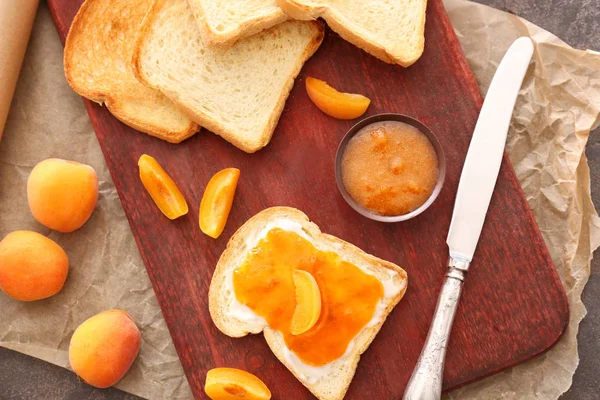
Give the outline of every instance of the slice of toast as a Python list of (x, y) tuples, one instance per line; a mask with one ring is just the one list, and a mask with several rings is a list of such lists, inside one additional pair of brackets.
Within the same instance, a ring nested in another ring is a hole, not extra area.
[(424, 51), (424, 37), (425, 15), (427, 0), (404, 0), (372, 1), (350, 0), (346, 1), (324, 0), (277, 0), (281, 9), (292, 18), (302, 20), (309, 20), (321, 17), (327, 22), (329, 26), (343, 38), (376, 57), (388, 63), (396, 63), (407, 68), (418, 60)]
[[(225, 334), (232, 337), (241, 337), (251, 333), (256, 334), (262, 332), (269, 346), (277, 358), (320, 400), (342, 400), (354, 375), (361, 354), (368, 348), (393, 308), (404, 295), (407, 285), (407, 276), (405, 271), (395, 264), (379, 259), (336, 237), (322, 233), (317, 225), (309, 221), (308, 217), (297, 209), (285, 207), (273, 207), (260, 212), (249, 220), (233, 235), (218, 262), (209, 289), (209, 310), (216, 327)], [(379, 322), (366, 325), (354, 339), (354, 345), (349, 347), (345, 354), (328, 365), (327, 373), (315, 381), (309, 381), (298, 372), (288, 360), (290, 351), (286, 346), (282, 335), (265, 324), (265, 320), (259, 317), (242, 320), (238, 319), (229, 311), (235, 299), (231, 278), (234, 270), (243, 263), (248, 253), (256, 244), (255, 240), (282, 221), (286, 221), (287, 225), (294, 224), (310, 239), (314, 246), (322, 250), (336, 252), (344, 259), (367, 271), (381, 281), (389, 280), (396, 290), (385, 294)]]
[(210, 130), (244, 151), (252, 153), (264, 147), (270, 140), (295, 79), (305, 62), (317, 49), (322, 41), (324, 33), (323, 26), (318, 22), (287, 21), (268, 30), (242, 40), (227, 49), (209, 48), (202, 42), (196, 22), (186, 0), (156, 0), (147, 15), (141, 30), (133, 57), (134, 71), (141, 81), (159, 90), (183, 109), (200, 125)]
[(98, 103), (104, 103), (110, 112), (122, 122), (138, 130), (172, 143), (178, 143), (193, 135), (200, 128), (189, 117), (158, 91), (149, 88), (140, 83), (134, 76), (130, 62), (138, 30), (146, 13), (152, 4), (152, 0), (86, 0), (79, 10), (72, 24), (67, 37), (64, 54), (64, 66), (66, 78), (73, 90), (82, 96)]
[(253, 35), (285, 21), (288, 17), (278, 6), (276, 0), (187, 0), (197, 21), (202, 39), (207, 46), (215, 46), (228, 47), (240, 39)]

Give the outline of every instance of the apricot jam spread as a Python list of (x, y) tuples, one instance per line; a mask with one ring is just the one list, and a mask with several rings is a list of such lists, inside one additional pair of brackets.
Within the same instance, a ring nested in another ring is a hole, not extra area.
[(368, 125), (355, 134), (348, 143), (342, 157), (341, 168), (342, 181), (349, 195), (360, 205), (378, 214), (386, 216), (394, 216), (406, 214), (420, 207), (431, 195), (436, 185), (439, 174), (439, 169), (436, 151), (427, 137), (415, 127), (399, 121), (383, 121)]
[[(264, 318), (268, 325), (282, 334), (287, 347), (306, 364), (314, 366), (321, 366), (340, 358), (345, 352), (350, 342), (372, 319), (377, 306), (384, 293), (384, 287), (377, 278), (365, 272), (355, 265), (342, 259), (337, 253), (319, 250), (308, 240), (296, 233), (278, 228), (272, 228), (249, 253), (244, 261), (233, 273), (233, 287), (237, 300), (248, 307), (256, 314)], [(309, 272), (317, 282), (321, 297), (321, 313), (315, 325), (304, 333), (297, 335), (291, 335), (290, 327), (296, 304), (295, 289), (293, 279), (293, 272), (296, 268)]]

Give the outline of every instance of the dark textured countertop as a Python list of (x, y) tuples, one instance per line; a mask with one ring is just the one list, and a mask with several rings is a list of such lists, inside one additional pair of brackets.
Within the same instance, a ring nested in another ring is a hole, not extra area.
[[(93, 388), (81, 382), (72, 372), (41, 361), (0, 347), (0, 400), (133, 400), (138, 398), (113, 389), (102, 390)], [(477, 0), (477, 1), (518, 15), (552, 32), (572, 46), (578, 48), (600, 50), (600, 0)], [(578, 338), (579, 342), (580, 364), (574, 377), (573, 386), (561, 399), (566, 400), (600, 400), (600, 381), (598, 373), (600, 369), (600, 283), (600, 258), (592, 261), (592, 274), (583, 294), (583, 300), (588, 310), (588, 314), (581, 324)], [(591, 133), (586, 152), (591, 172), (592, 197), (597, 208), (600, 208), (600, 129)]]

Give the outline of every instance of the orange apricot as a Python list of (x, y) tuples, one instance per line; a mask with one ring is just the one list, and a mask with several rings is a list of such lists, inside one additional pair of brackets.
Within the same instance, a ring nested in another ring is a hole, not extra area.
[(0, 288), (9, 296), (17, 300), (26, 301), (33, 301), (43, 299), (55, 295), (61, 290), (68, 275), (69, 260), (63, 249), (56, 243), (50, 239), (38, 233), (30, 231), (15, 231), (7, 235), (0, 243)]
[(215, 239), (219, 237), (223, 231), (227, 221), (232, 205), (240, 173), (240, 170), (236, 168), (228, 168), (220, 171), (213, 176), (207, 185), (201, 201), (199, 215), (199, 222), (201, 230), (207, 235)]
[(82, 227), (90, 217), (96, 205), (98, 197), (98, 179), (95, 171), (91, 166), (72, 161), (57, 159), (47, 159), (37, 164), (30, 173), (27, 184), (27, 196), (30, 209), (36, 220), (49, 228), (62, 232), (71, 232)]
[(172, 220), (184, 215), (188, 213), (188, 205), (183, 195), (174, 181), (154, 158), (143, 153), (138, 162), (140, 177), (142, 183), (161, 212), (168, 218)]
[(211, 400), (234, 400), (238, 399), (257, 400), (269, 400), (271, 397), (271, 393), (265, 384), (256, 376), (248, 372), (239, 369), (231, 368), (215, 368), (208, 371), (205, 386), (205, 392)]
[(71, 339), (69, 349), (69, 360), (72, 370), (87, 383), (100, 388), (105, 388), (113, 385), (122, 379), (133, 363), (140, 349), (141, 343), (141, 334), (134, 322), (126, 312), (119, 310), (108, 310), (91, 317), (82, 323), (75, 331)]
[(365, 113), (370, 103), (370, 99), (359, 94), (347, 93), (340, 92), (330, 86), (324, 81), (311, 77), (306, 77), (306, 87), (307, 93), (312, 102), (322, 111), (326, 114), (332, 117), (345, 120), (358, 118)]

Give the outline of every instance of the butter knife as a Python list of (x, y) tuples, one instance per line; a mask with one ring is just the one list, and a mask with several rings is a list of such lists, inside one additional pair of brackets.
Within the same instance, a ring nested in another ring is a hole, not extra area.
[(447, 239), (450, 252), (447, 272), (436, 307), (432, 322), (422, 351), (404, 394), (403, 400), (438, 400), (441, 396), (444, 365), (448, 340), (465, 278), (477, 245), (500, 168), (508, 130), (517, 96), (535, 48), (528, 37), (521, 37), (512, 44), (503, 58), (492, 80), (481, 110), (469, 147), (459, 183), (451, 222)]

